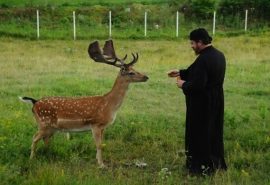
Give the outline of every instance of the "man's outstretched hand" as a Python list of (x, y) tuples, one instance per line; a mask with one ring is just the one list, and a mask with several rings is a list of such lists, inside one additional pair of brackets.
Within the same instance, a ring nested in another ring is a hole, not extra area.
[(185, 81), (181, 79), (179, 71), (174, 69), (175, 70), (172, 70), (167, 73), (168, 75), (168, 77), (176, 77), (176, 83), (177, 87), (182, 88), (182, 86)]
[(176, 77), (180, 75), (178, 70), (172, 70), (167, 73), (168, 75), (168, 77)]

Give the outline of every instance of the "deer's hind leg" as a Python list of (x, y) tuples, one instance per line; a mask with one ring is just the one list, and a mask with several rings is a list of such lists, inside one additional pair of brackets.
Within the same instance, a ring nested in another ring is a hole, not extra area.
[(46, 129), (48, 130), (44, 129), (42, 130), (38, 130), (34, 136), (33, 139), (31, 147), (31, 152), (30, 159), (31, 159), (35, 156), (36, 146), (38, 142), (42, 139), (43, 139), (45, 146), (46, 147), (48, 147), (49, 141), (49, 140), (52, 136), (54, 132), (52, 130)]
[(48, 148), (50, 139), (52, 137), (54, 133), (55, 132), (51, 130), (47, 130), (45, 134), (44, 132), (45, 137), (44, 135), (43, 140), (46, 148)]
[(30, 159), (33, 159), (35, 155), (36, 146), (39, 141), (44, 137), (43, 134), (42, 130), (41, 132), (39, 129), (33, 137), (32, 145), (31, 146), (31, 150)]
[(45, 146), (47, 149), (49, 142), (50, 138), (51, 138), (55, 131), (54, 130), (50, 125), (51, 125), (55, 124), (57, 120), (56, 119), (55, 117), (50, 117), (50, 119), (48, 120), (44, 120), (44, 116), (42, 119), (40, 117), (35, 110), (36, 109), (33, 109), (34, 115), (39, 128), (39, 129), (34, 136), (33, 139), (31, 147), (31, 152), (30, 159), (32, 159), (35, 155), (36, 146), (38, 142), (42, 139), (43, 139)]

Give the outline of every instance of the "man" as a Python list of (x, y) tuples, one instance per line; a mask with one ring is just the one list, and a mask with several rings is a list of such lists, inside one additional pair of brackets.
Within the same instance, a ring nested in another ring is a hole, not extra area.
[(225, 73), (226, 63), (223, 53), (218, 50), (211, 45), (212, 38), (211, 38), (206, 30), (201, 28), (192, 31), (189, 36), (192, 48), (198, 56), (194, 62), (186, 69), (178, 71), (179, 70), (173, 70), (168, 73), (168, 77), (177, 77), (177, 86), (182, 89), (186, 99), (186, 129), (185, 136), (186, 158), (186, 166), (190, 173), (201, 174), (210, 174), (218, 169), (226, 170), (227, 168), (224, 158), (223, 129), (224, 115), (224, 104), (223, 85)]

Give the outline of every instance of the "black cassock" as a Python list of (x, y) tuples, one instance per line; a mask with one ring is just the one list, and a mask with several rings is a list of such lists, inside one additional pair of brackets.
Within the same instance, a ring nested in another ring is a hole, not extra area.
[(186, 165), (190, 172), (199, 173), (210, 173), (218, 169), (227, 169), (224, 157), (223, 130), (224, 116), (224, 102), (223, 85), (225, 73), (226, 63), (223, 53), (219, 51), (212, 46), (209, 46), (201, 51), (194, 63), (184, 70), (180, 70), (181, 79), (187, 81), (181, 86), (186, 98), (186, 122), (185, 143), (187, 160), (186, 161)]

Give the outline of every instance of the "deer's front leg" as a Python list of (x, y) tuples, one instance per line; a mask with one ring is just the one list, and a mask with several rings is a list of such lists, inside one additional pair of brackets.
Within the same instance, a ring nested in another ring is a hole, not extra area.
[(96, 146), (97, 153), (96, 154), (96, 158), (98, 162), (98, 165), (102, 168), (106, 167), (105, 166), (102, 159), (102, 150), (101, 152), (102, 146), (102, 129), (98, 128), (93, 128), (92, 131)]

